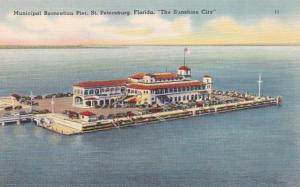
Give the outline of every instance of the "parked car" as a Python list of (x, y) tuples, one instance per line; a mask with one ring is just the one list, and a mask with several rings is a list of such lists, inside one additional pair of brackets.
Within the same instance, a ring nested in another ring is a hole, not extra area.
[(125, 114), (127, 114), (127, 116), (132, 117), (130, 116), (135, 116), (137, 114), (135, 114), (131, 111), (129, 111)]
[(5, 111), (9, 111), (13, 110), (13, 107), (12, 106), (8, 106), (4, 108)]
[(105, 117), (104, 115), (99, 115), (98, 120), (102, 120), (106, 118)]
[(14, 109), (19, 110), (23, 108), (21, 107), (23, 106), (19, 105), (14, 107), (16, 108)]
[(114, 119), (115, 118), (115, 114), (109, 114), (107, 118), (110, 119)]

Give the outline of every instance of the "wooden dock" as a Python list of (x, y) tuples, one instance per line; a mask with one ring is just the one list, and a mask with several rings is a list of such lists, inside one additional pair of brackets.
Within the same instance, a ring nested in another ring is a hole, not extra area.
[(8, 116), (0, 117), (0, 123), (3, 127), (4, 126), (8, 124), (15, 124), (19, 125), (23, 122), (27, 122), (31, 120), (32, 119), (32, 115), (30, 114), (21, 115), (19, 114), (12, 114)]

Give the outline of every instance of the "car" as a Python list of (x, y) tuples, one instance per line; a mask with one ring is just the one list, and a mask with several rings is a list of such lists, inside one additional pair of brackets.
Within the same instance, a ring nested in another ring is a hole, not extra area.
[(9, 111), (13, 110), (13, 107), (12, 106), (8, 106), (4, 108), (5, 111)]
[(25, 115), (28, 114), (24, 111), (20, 111), (19, 114), (21, 115)]
[(19, 110), (23, 108), (21, 107), (23, 106), (19, 105), (14, 107), (16, 108), (14, 109)]

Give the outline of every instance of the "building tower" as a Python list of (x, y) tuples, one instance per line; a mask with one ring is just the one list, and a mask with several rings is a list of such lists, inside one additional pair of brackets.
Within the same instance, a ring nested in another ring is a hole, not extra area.
[(191, 70), (188, 66), (184, 65), (182, 67), (181, 65), (178, 69), (177, 74), (181, 76), (185, 79), (190, 79), (191, 77)]
[(184, 64), (178, 68), (177, 74), (181, 76), (185, 79), (190, 79), (191, 77), (191, 69), (187, 66), (186, 65), (186, 54), (190, 52), (189, 51), (188, 48), (184, 48)]
[(212, 81), (212, 77), (208, 75), (204, 75), (203, 78), (203, 83), (205, 83), (205, 88), (208, 92), (210, 95), (212, 92), (212, 86), (213, 82)]

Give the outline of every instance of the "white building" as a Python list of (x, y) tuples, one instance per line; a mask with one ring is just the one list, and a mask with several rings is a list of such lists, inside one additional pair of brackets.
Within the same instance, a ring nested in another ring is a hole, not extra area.
[(90, 82), (84, 82), (73, 85), (73, 104), (76, 106), (88, 107), (95, 106), (106, 106), (115, 104), (116, 102), (136, 104), (138, 105), (145, 104), (151, 105), (156, 104), (163, 105), (169, 103), (186, 103), (190, 101), (203, 101), (208, 100), (212, 90), (212, 79), (209, 75), (204, 76), (202, 81), (198, 80), (192, 80), (191, 69), (185, 65), (178, 68), (177, 74), (175, 73), (164, 73), (142, 74), (144, 73), (130, 75), (127, 80), (96, 81)]
[(205, 88), (208, 92), (210, 95), (212, 92), (212, 86), (213, 82), (212, 81), (212, 77), (208, 75), (204, 75), (203, 78), (203, 83), (205, 84)]
[(89, 111), (83, 111), (85, 112), (81, 112), (79, 116), (79, 119), (86, 122), (90, 122), (97, 121), (97, 116), (96, 114)]
[[(209, 99), (209, 94), (206, 83), (199, 80), (191, 80), (191, 69), (186, 66), (182, 66), (178, 68), (177, 74), (171, 73), (140, 74), (131, 75), (128, 79), (131, 83), (127, 85), (127, 94), (133, 97), (126, 99), (131, 102), (135, 101), (137, 105), (138, 104), (149, 104), (151, 105), (156, 104), (163, 105), (169, 103), (186, 103), (190, 101), (201, 101)], [(212, 82), (209, 82), (210, 86), (209, 85), (210, 90)], [(212, 80), (211, 77), (209, 81), (213, 81)], [(206, 78), (205, 81), (208, 81)]]
[(73, 105), (75, 106), (82, 107), (107, 106), (112, 105), (118, 101), (121, 98), (126, 95), (126, 86), (128, 82), (127, 80), (110, 80), (108, 81), (95, 81), (83, 82), (73, 85)]

